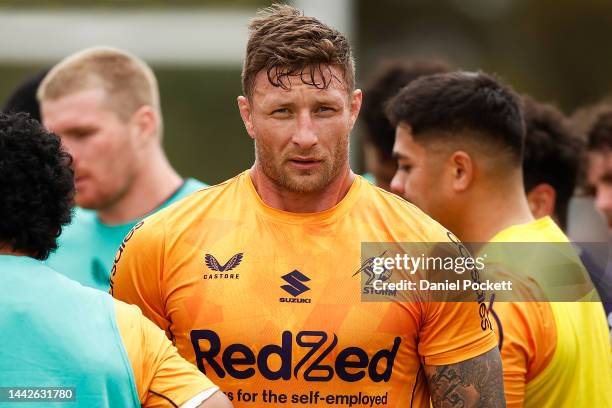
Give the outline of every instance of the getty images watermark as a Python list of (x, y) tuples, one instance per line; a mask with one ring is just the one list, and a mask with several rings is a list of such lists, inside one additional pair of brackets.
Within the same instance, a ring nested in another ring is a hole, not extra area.
[(361, 266), (355, 274), (361, 274), (361, 293), (363, 301), (426, 301), (459, 302), (490, 299), (494, 293), (496, 301), (598, 301), (597, 294), (590, 276), (584, 265), (585, 253), (604, 253), (603, 259), (594, 259), (605, 266), (609, 258), (606, 254), (612, 254), (612, 249), (598, 245), (590, 245), (579, 248), (569, 242), (461, 243), (453, 237), (445, 242), (361, 243)]
[[(484, 272), (486, 255), (481, 257), (463, 256), (430, 256), (423, 254), (412, 256), (405, 253), (392, 256), (379, 256), (372, 258), (372, 270), (375, 275), (372, 284), (373, 290), (386, 291), (392, 291), (396, 290), (409, 291), (419, 290), (424, 291), (465, 291), (469, 290), (482, 291), (511, 291), (513, 282), (509, 280), (497, 281), (474, 279), (475, 275), (472, 271)], [(468, 278), (452, 280), (446, 279), (442, 282), (433, 281), (423, 278), (416, 280), (402, 279), (398, 282), (389, 282), (382, 279), (385, 272), (392, 270), (398, 271), (405, 275), (415, 276), (418, 271), (436, 271), (453, 272), (459, 276), (469, 272)]]

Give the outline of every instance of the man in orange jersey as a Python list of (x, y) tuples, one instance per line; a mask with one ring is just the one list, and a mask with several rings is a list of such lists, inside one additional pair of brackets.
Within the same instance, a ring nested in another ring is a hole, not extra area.
[[(392, 182), (392, 189), (417, 205), (452, 231), (464, 242), (503, 242), (524, 243), (545, 242), (568, 246), (568, 239), (549, 216), (534, 221), (523, 188), (522, 166), (525, 132), (520, 102), (514, 92), (491, 77), (482, 73), (455, 72), (430, 76), (416, 80), (403, 89), (392, 102), (388, 111), (390, 119), (397, 127), (394, 153), (398, 161), (398, 171)], [(612, 380), (610, 376), (610, 350), (601, 302), (577, 301), (573, 302), (511, 302), (495, 303), (492, 309), (497, 325), (504, 368), (505, 391), (508, 405), (513, 407), (612, 406)], [(530, 259), (523, 267), (538, 265), (539, 259)], [(579, 259), (575, 256), (572, 265), (582, 270)]]
[(430, 395), (436, 408), (453, 402), (468, 406), (504, 407), (501, 361), (484, 303), (361, 302), (360, 269), (361, 242), (449, 242), (448, 232), (422, 212), (396, 196), (375, 187), (351, 171), (348, 160), (348, 139), (361, 105), (361, 92), (354, 89), (354, 66), (350, 48), (344, 35), (289, 6), (275, 5), (252, 20), (242, 78), (244, 95), (237, 101), (248, 135), (254, 140), (256, 157), (252, 168), (224, 183), (207, 189), (151, 217), (130, 234), (118, 252), (110, 289), (117, 298), (140, 305), (144, 314), (166, 330), (183, 356), (194, 363), (222, 388), (237, 407), (283, 406), (430, 407)]

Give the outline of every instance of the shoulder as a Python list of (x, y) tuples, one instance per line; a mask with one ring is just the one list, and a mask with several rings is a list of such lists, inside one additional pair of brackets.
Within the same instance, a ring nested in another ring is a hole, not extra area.
[(145, 224), (170, 224), (179, 223), (181, 224), (190, 220), (199, 218), (201, 214), (212, 206), (219, 208), (225, 208), (229, 202), (235, 203), (239, 192), (238, 181), (242, 174), (240, 174), (222, 183), (212, 186), (207, 186), (193, 179), (193, 184), (188, 180), (190, 184), (189, 188), (183, 188), (195, 190), (178, 201), (145, 218)]
[(118, 328), (123, 338), (129, 337), (130, 333), (138, 332), (141, 330), (143, 317), (142, 313), (137, 306), (128, 304), (117, 299), (113, 299), (116, 319)]
[(433, 219), (415, 205), (394, 194), (373, 185), (363, 179), (361, 180), (362, 186), (362, 192), (356, 206), (358, 212), (372, 221), (382, 224), (385, 228), (398, 233), (404, 240), (409, 241), (413, 240), (418, 241), (441, 242), (445, 242), (449, 241), (449, 231)]
[(210, 185), (203, 182), (193, 178), (189, 178), (185, 180), (183, 188), (187, 194), (195, 192), (207, 187)]
[(54, 296), (64, 299), (68, 299), (74, 304), (79, 304), (79, 313), (84, 313), (85, 310), (94, 310), (98, 315), (100, 310), (107, 310), (112, 301), (112, 297), (107, 293), (101, 290), (81, 284), (79, 281), (69, 278), (59, 271), (52, 264), (51, 266), (40, 264), (40, 272), (45, 274), (45, 279), (41, 281), (46, 285), (53, 288)]
[(76, 235), (86, 233), (94, 230), (94, 227), (97, 221), (96, 211), (92, 210), (89, 210), (78, 207), (73, 208), (73, 214), (71, 222), (62, 229), (62, 235), (60, 239), (64, 238), (68, 236)]
[(194, 193), (199, 191), (210, 186), (198, 180), (191, 178), (187, 178), (172, 198), (165, 204), (168, 205), (183, 199)]

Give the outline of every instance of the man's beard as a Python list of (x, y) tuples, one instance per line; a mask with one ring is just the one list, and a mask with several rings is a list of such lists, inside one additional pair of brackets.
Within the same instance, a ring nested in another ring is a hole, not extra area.
[[(276, 184), (277, 186), (286, 191), (296, 193), (314, 193), (322, 191), (336, 179), (348, 161), (348, 138), (343, 138), (336, 144), (328, 157), (323, 156), (314, 149), (307, 151), (291, 151), (288, 155), (286, 152), (281, 160), (276, 159), (274, 154), (265, 143), (259, 143), (255, 142), (256, 157), (265, 176)], [(290, 164), (287, 159), (294, 156), (309, 157), (315, 157), (321, 160), (318, 166), (313, 169), (292, 169)]]
[(76, 191), (75, 198), (75, 204), (82, 208), (90, 210), (102, 211), (107, 210), (115, 205), (125, 197), (133, 186), (135, 177), (134, 175), (129, 175), (124, 184), (119, 190), (112, 193), (105, 191), (98, 191), (94, 196), (87, 199), (83, 194), (79, 194), (78, 190)]

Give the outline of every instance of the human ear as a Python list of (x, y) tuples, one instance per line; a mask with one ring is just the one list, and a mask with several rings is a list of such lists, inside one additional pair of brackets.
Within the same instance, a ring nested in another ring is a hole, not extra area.
[(474, 163), (472, 158), (466, 151), (455, 151), (449, 158), (452, 174), (452, 188), (457, 192), (461, 192), (467, 190), (472, 184), (474, 177)]
[(556, 190), (552, 186), (546, 183), (541, 183), (532, 188), (527, 194), (527, 198), (530, 210), (533, 215), (536, 219), (548, 216), (553, 216), (555, 211)]
[(252, 139), (256, 138), (255, 137), (254, 126), (253, 124), (251, 106), (249, 101), (247, 97), (243, 96), (238, 96), (237, 100), (239, 111), (247, 132)]

